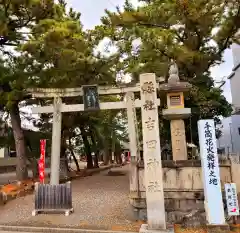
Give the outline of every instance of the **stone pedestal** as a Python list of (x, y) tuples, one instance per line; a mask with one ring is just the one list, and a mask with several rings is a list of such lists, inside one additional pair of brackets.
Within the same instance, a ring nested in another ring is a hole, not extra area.
[(170, 124), (171, 130), (172, 149), (173, 160), (186, 160), (188, 159), (187, 154), (187, 148), (185, 134), (185, 127), (184, 120), (180, 119), (176, 120), (171, 120)]

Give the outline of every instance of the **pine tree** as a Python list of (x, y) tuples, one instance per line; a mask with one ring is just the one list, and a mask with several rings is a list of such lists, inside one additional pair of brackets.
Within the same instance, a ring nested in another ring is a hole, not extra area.
[(24, 75), (24, 69), (27, 67), (19, 67), (19, 61), (17, 50), (19, 46), (27, 41), (31, 35), (32, 31), (32, 27), (47, 18), (51, 18), (60, 13), (60, 6), (55, 4), (53, 0), (12, 0), (10, 1), (0, 0), (0, 54), (1, 58), (0, 65), (0, 87), (1, 91), (0, 96), (0, 102), (1, 110), (9, 113), (15, 141), (15, 145), (17, 156), (17, 163), (16, 174), (18, 180), (23, 180), (28, 177), (26, 152), (24, 134), (21, 125), (21, 121), (19, 107), (19, 103), (28, 97), (23, 91), (28, 77)]
[[(126, 73), (132, 73), (136, 82), (139, 74), (145, 72), (152, 72), (159, 76), (168, 77), (168, 70), (171, 59), (174, 59), (179, 67), (181, 81), (189, 81), (193, 86), (192, 90), (185, 100), (187, 107), (192, 107), (192, 114), (191, 119), (187, 123), (187, 135), (189, 140), (193, 139), (193, 142), (197, 143), (197, 121), (201, 118), (213, 118), (219, 123), (218, 115), (227, 116), (231, 113), (231, 107), (223, 95), (221, 89), (214, 87), (214, 81), (210, 73), (210, 68), (223, 62), (223, 53), (234, 42), (239, 43), (239, 35), (237, 34), (240, 24), (240, 0), (200, 0), (196, 1), (184, 0), (170, 1), (172, 0), (155, 0), (141, 1), (143, 4), (136, 8), (126, 0), (123, 11), (119, 10), (115, 12), (106, 11), (106, 16), (102, 18), (102, 25), (95, 28), (95, 36), (96, 40), (100, 40), (104, 37), (109, 37), (118, 48), (119, 61), (117, 66), (119, 71), (123, 70)], [(164, 129), (160, 130), (162, 134), (167, 133), (166, 127), (167, 122), (160, 118), (161, 125), (164, 125)]]
[[(95, 39), (91, 32), (84, 31), (80, 19), (80, 14), (78, 14), (71, 9), (68, 13), (65, 8), (66, 4), (62, 1), (62, 16), (47, 20), (42, 21), (32, 28), (32, 35), (29, 41), (21, 46), (20, 51), (23, 53), (19, 60), (23, 67), (28, 67), (24, 75), (28, 77), (27, 87), (58, 88), (80, 87), (82, 85), (96, 84), (101, 85), (116, 85), (116, 72), (113, 68), (115, 60), (110, 57), (104, 57), (94, 51), (96, 46)], [(106, 122), (104, 145), (110, 144), (106, 138), (112, 133), (111, 129), (112, 125), (119, 127), (116, 123), (116, 113), (110, 117), (111, 113), (107, 112), (87, 113), (83, 113), (79, 112), (66, 114), (63, 115), (62, 130), (62, 146), (61, 154), (63, 157), (67, 148), (66, 140), (76, 136), (74, 131), (77, 127), (81, 130), (81, 135), (88, 161), (88, 169), (93, 167), (91, 155), (92, 150), (97, 146), (89, 144), (88, 138), (92, 137), (94, 142), (100, 144), (101, 139), (97, 136), (97, 131), (100, 127), (102, 130), (103, 119), (110, 118), (107, 124)], [(81, 103), (81, 96), (74, 98), (63, 98), (63, 102), (67, 104), (74, 104)], [(45, 118), (41, 123), (49, 126), (48, 122), (51, 116), (49, 113)], [(116, 97), (110, 97), (110, 100), (116, 101)], [(47, 103), (50, 101), (42, 101)]]

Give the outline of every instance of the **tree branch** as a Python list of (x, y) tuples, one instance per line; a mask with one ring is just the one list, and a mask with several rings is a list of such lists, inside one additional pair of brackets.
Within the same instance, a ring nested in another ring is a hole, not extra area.
[[(234, 22), (239, 20), (238, 17), (240, 13), (240, 7), (239, 5), (237, 13), (234, 17), (231, 29), (230, 28), (229, 32), (233, 32), (236, 26), (236, 23), (238, 22)], [(227, 47), (232, 34), (233, 33), (229, 33), (227, 38), (226, 38), (224, 43), (222, 47), (219, 51), (218, 54), (221, 54)]]
[(238, 18), (240, 14), (240, 7), (239, 5), (237, 13), (234, 17), (232, 24), (232, 26), (229, 31), (228, 36), (225, 40), (225, 41), (215, 56), (213, 56), (213, 58), (209, 60), (208, 64), (208, 68), (212, 65), (213, 65), (216, 60), (216, 56), (221, 57), (222, 52), (228, 47), (228, 44), (231, 38), (233, 31), (236, 30), (237, 32), (236, 24), (237, 26), (237, 21), (239, 20)]
[(17, 46), (18, 44), (10, 42), (6, 42), (4, 41), (9, 41), (4, 39), (5, 40), (1, 40), (0, 38), (0, 46)]

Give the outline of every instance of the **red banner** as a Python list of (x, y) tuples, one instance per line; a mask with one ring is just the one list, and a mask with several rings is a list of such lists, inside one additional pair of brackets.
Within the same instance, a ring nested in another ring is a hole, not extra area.
[(40, 183), (44, 183), (45, 173), (45, 156), (46, 144), (46, 140), (40, 140), (40, 157), (38, 166), (39, 168), (39, 179)]
[(129, 150), (128, 155), (128, 160), (130, 163), (131, 159), (131, 155)]

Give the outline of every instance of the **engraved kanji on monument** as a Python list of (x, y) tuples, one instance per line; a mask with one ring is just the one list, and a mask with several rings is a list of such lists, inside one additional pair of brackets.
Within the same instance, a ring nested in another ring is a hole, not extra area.
[(147, 209), (148, 225), (148, 229), (166, 229), (164, 197), (162, 175), (161, 151), (160, 149), (159, 126), (158, 116), (157, 95), (156, 90), (157, 86), (155, 74), (142, 74), (140, 77), (140, 85), (142, 108), (142, 119), (143, 141), (145, 176), (146, 195)]
[(220, 172), (218, 159), (216, 138), (215, 131), (215, 125), (213, 119), (207, 119), (198, 121), (198, 126), (199, 140), (201, 161), (203, 182), (204, 186), (205, 205), (206, 215), (207, 220), (209, 224), (218, 225), (222, 225), (226, 224), (223, 203), (221, 186), (220, 177)]

